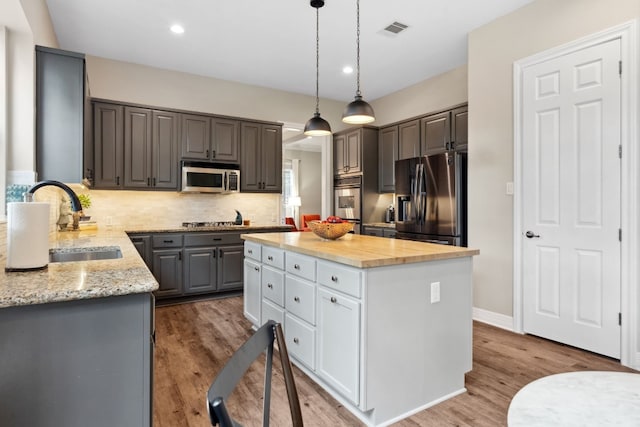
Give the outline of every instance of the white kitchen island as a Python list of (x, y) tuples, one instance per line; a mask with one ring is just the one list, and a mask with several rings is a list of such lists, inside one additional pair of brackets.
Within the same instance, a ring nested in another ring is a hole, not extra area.
[(477, 250), (417, 242), (349, 234), (335, 241), (324, 240), (310, 232), (245, 234), (244, 289), (245, 316), (257, 326), (271, 319), (283, 323), (288, 349), (295, 365), (324, 388), (367, 425), (378, 426), (388, 425), (465, 391), (465, 374), (472, 368), (472, 256), (479, 254)]

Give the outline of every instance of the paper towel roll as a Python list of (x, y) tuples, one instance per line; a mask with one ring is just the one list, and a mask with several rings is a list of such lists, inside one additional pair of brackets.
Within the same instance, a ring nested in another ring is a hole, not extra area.
[(50, 204), (39, 202), (12, 202), (7, 204), (7, 251), (6, 270), (23, 270), (43, 268), (47, 266), (49, 259), (49, 214)]

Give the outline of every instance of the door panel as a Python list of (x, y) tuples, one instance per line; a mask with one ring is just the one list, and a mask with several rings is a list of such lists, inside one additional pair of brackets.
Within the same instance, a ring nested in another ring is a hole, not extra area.
[(523, 323), (524, 331), (612, 357), (620, 358), (620, 327), (618, 323), (620, 308), (620, 243), (619, 238), (621, 198), (620, 191), (621, 168), (619, 155), (620, 135), (620, 79), (618, 71), (620, 56), (620, 40), (614, 40), (527, 67), (523, 71), (523, 234), (529, 232), (523, 243)]

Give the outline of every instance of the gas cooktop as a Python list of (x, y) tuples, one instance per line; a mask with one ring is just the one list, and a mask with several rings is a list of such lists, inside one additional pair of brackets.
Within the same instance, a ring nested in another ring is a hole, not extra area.
[(181, 226), (188, 228), (211, 227), (223, 227), (232, 226), (236, 225), (234, 221), (213, 221), (211, 222), (183, 222)]

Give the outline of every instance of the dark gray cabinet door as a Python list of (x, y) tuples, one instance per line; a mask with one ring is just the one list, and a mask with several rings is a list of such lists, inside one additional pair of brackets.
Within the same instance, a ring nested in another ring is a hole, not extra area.
[(390, 127), (379, 129), (379, 141), (378, 145), (379, 149), (378, 160), (379, 172), (378, 170), (379, 186), (379, 192), (383, 193), (395, 191), (395, 161), (397, 157), (398, 147), (398, 126), (392, 126)]
[(202, 248), (184, 248), (184, 294), (191, 294), (216, 291), (217, 265), (216, 260), (217, 252), (217, 248), (207, 247)]
[(451, 127), (450, 112), (448, 111), (443, 113), (432, 115), (425, 118), (421, 119), (422, 136), (421, 145), (421, 155), (428, 155), (441, 153), (450, 149), (451, 133)]
[(239, 121), (214, 118), (211, 121), (212, 132), (211, 149), (211, 159), (217, 162), (239, 163), (239, 133)]
[(261, 183), (260, 140), (260, 125), (258, 124), (243, 122), (241, 126), (241, 139), (242, 143), (241, 154), (241, 174), (240, 185), (241, 191), (255, 192), (260, 190)]
[(234, 245), (232, 246), (223, 246), (218, 248), (218, 266), (217, 289), (219, 291), (242, 289), (244, 281), (243, 276), (244, 245)]
[(247, 192), (280, 193), (282, 186), (282, 130), (280, 126), (269, 125), (247, 122), (241, 122), (241, 159), (240, 164), (241, 174), (240, 185), (241, 191)]
[(89, 165), (83, 166), (85, 110), (85, 64), (84, 55), (60, 50), (36, 46), (36, 169), (39, 180), (55, 180), (71, 183), (81, 183), (84, 176), (84, 167), (89, 168), (94, 167)]
[(467, 106), (452, 110), (452, 135), (451, 148), (456, 150), (465, 151), (468, 149), (468, 108)]
[(152, 155), (151, 114), (151, 110), (140, 108), (126, 106), (124, 112), (124, 187), (134, 189), (146, 188), (151, 186), (151, 179), (152, 175), (151, 164)]
[(362, 172), (362, 134), (360, 128), (346, 135), (346, 159), (347, 173), (358, 173)]
[(155, 295), (159, 298), (169, 296), (176, 296), (182, 294), (182, 249), (153, 249), (153, 265), (152, 272), (159, 284), (159, 289), (155, 291)]
[(152, 139), (153, 143), (152, 147), (152, 177), (151, 184), (153, 188), (177, 190), (178, 186), (179, 166), (180, 164), (178, 156), (179, 136), (179, 114), (155, 110), (152, 112), (152, 122), (153, 132)]
[(151, 235), (131, 235), (130, 239), (138, 252), (149, 269), (152, 269), (153, 263), (153, 259), (151, 239)]
[(181, 148), (182, 158), (195, 159), (208, 159), (210, 156), (210, 146), (211, 118), (204, 116), (185, 114), (181, 114)]
[(409, 122), (398, 125), (399, 134), (398, 137), (398, 160), (417, 157), (420, 156), (420, 120), (414, 120)]
[(261, 168), (262, 172), (262, 191), (267, 192), (280, 193), (282, 186), (282, 135), (281, 126), (261, 125), (261, 154), (262, 164)]
[(334, 144), (334, 175), (340, 175), (346, 172), (346, 162), (345, 153), (346, 139), (346, 135), (336, 135), (333, 142)]
[(94, 183), (96, 188), (107, 189), (117, 189), (122, 188), (123, 182), (123, 106), (121, 105), (102, 103), (94, 103), (94, 148), (95, 178)]
[(381, 237), (383, 236), (383, 232), (382, 228), (376, 227), (363, 227), (363, 229), (362, 234), (372, 236)]

